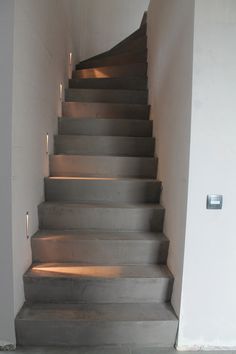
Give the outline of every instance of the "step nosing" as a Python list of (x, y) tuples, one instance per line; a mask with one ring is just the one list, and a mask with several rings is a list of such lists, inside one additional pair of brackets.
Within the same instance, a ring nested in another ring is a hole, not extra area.
[(15, 320), (20, 321), (35, 321), (48, 322), (52, 321), (57, 322), (62, 321), (74, 323), (83, 322), (88, 322), (92, 323), (95, 322), (134, 323), (142, 323), (177, 322), (177, 318), (173, 309), (168, 301), (167, 303), (125, 303), (119, 304), (115, 303), (95, 304), (42, 304), (25, 304)]
[(153, 208), (161, 210), (165, 208), (158, 203), (140, 203), (134, 204), (130, 203), (123, 203), (103, 202), (76, 202), (56, 201), (55, 202), (49, 201), (45, 201), (40, 204), (41, 205), (51, 206), (72, 207), (91, 207), (112, 208), (117, 209), (115, 208), (134, 209), (143, 209), (141, 208), (148, 209), (153, 209)]

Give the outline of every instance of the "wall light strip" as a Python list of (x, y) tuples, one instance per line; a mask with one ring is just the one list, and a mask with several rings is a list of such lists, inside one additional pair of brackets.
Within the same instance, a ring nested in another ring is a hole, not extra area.
[(59, 88), (59, 93), (60, 101), (64, 100), (63, 99), (63, 85), (61, 82)]
[(69, 55), (69, 79), (73, 78), (72, 77), (72, 73), (73, 69), (72, 64), (72, 60), (73, 56), (72, 58), (72, 52), (70, 52)]
[(46, 153), (48, 156), (49, 152), (49, 135), (50, 134), (46, 133)]
[(26, 236), (28, 240), (30, 236), (29, 233), (29, 212), (26, 212)]

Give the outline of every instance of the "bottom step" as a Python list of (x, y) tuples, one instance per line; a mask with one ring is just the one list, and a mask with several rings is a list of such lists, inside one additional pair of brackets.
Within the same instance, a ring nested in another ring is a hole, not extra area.
[(31, 305), (25, 304), (16, 319), (16, 332), (18, 345), (39, 346), (75, 346), (126, 345), (135, 346), (140, 345), (144, 346), (155, 345), (161, 347), (172, 347), (175, 343), (178, 322), (173, 310), (169, 304), (165, 303), (159, 304), (85, 304), (81, 305), (55, 304), (35, 304)]

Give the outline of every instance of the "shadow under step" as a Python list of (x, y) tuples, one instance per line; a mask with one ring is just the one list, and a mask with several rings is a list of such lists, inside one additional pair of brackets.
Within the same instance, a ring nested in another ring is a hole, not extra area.
[(54, 137), (54, 148), (55, 154), (82, 155), (88, 155), (125, 156), (141, 156), (153, 157), (154, 153), (155, 143), (155, 139), (150, 137), (120, 137), (98, 136), (87, 136), (63, 135), (59, 135)]
[(91, 118), (87, 119), (79, 118), (62, 117), (58, 119), (58, 129), (60, 135), (71, 135), (104, 136), (119, 136), (142, 137), (152, 137), (152, 121), (148, 120), (110, 119), (104, 119), (100, 118), (96, 119)]
[(67, 116), (72, 118), (106, 118), (117, 119), (115, 118), (122, 119), (149, 119), (149, 114), (150, 106), (143, 104), (133, 104), (111, 103), (105, 103), (71, 102), (62, 102), (62, 112), (63, 116)]
[(76, 346), (119, 345), (127, 344), (132, 346), (143, 345), (156, 345), (160, 347), (170, 347), (174, 345), (176, 336), (178, 322), (175, 314), (170, 304), (166, 303), (154, 304), (142, 304), (84, 304), (80, 305), (70, 304), (25, 304), (16, 318), (16, 333), (18, 345), (47, 346)]
[(127, 178), (156, 178), (157, 168), (157, 159), (150, 157), (131, 157), (109, 156), (94, 156), (72, 155), (50, 155), (50, 177), (82, 177)]
[(52, 229), (56, 230), (61, 229), (95, 230), (122, 231), (154, 231), (161, 232), (163, 228), (164, 210), (159, 204), (139, 204), (103, 203), (105, 204), (97, 203), (63, 203), (43, 202), (38, 206), (39, 220), (39, 228), (48, 230)]
[(45, 303), (124, 303), (152, 303), (166, 302), (170, 300), (173, 284), (173, 276), (165, 265), (85, 265), (73, 263), (43, 263), (39, 264), (33, 264), (29, 270), (24, 274), (24, 288), (26, 301), (30, 303), (38, 302)]
[(45, 197), (46, 201), (86, 202), (110, 202), (133, 203), (159, 203), (161, 190), (161, 182), (154, 180), (138, 179), (94, 178), (45, 178)]
[(126, 78), (133, 77), (134, 76), (143, 78), (144, 76), (146, 79), (147, 73), (147, 63), (134, 63), (130, 64), (123, 65), (105, 66), (96, 68), (82, 69), (73, 71), (72, 76), (73, 79), (78, 79), (99, 78)]
[(149, 264), (165, 264), (168, 253), (169, 241), (162, 233), (136, 232), (117, 232), (95, 231), (59, 230), (43, 230), (37, 232), (31, 239), (33, 262), (74, 262), (86, 264), (108, 265)]
[(129, 90), (107, 89), (65, 89), (65, 101), (70, 102), (92, 102), (113, 103), (136, 104), (147, 104), (148, 98), (148, 94), (147, 90)]
[(69, 80), (69, 88), (72, 89), (104, 89), (127, 90), (146, 90), (147, 88), (147, 78), (143, 77), (127, 77), (123, 78), (103, 78), (73, 79)]

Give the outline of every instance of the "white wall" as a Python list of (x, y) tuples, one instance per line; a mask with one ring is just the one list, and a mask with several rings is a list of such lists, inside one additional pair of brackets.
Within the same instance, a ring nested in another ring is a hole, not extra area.
[(76, 42), (77, 54), (77, 59), (82, 60), (110, 49), (113, 46), (137, 29), (140, 25), (143, 14), (148, 9), (149, 0), (73, 0), (74, 4), (73, 10), (74, 16), (75, 31), (78, 34)]
[(176, 312), (180, 315), (180, 306), (182, 279), (184, 246), (188, 182), (190, 132), (192, 77), (193, 47), (194, 0), (151, 0), (148, 13), (148, 65), (149, 87), (149, 99), (151, 106), (151, 118), (154, 123), (154, 135), (156, 139), (156, 153), (159, 159), (158, 178), (163, 182), (162, 203), (166, 209), (165, 223), (164, 228), (165, 233), (170, 240), (170, 247), (168, 261), (168, 265), (175, 278), (172, 302)]
[(14, 342), (14, 311), (13, 288), (12, 240), (11, 236), (12, 230), (11, 195), (11, 147), (12, 139), (11, 135), (12, 123), (11, 119), (12, 115), (12, 88), (13, 66), (13, 31), (14, 9), (14, 0), (0, 0), (0, 46), (1, 50), (0, 61), (0, 348)]
[[(219, 347), (236, 348), (236, 308), (235, 304), (236, 294), (235, 274), (236, 268), (236, 220), (235, 216), (236, 184), (236, 2), (232, 0), (196, 0), (195, 18), (193, 88), (189, 186), (188, 205), (182, 300), (178, 348), (182, 349)], [(218, 193), (224, 195), (224, 202), (223, 209), (219, 211), (206, 210), (206, 197), (207, 193)]]
[(26, 239), (25, 215), (28, 210), (30, 221), (30, 236), (38, 230), (38, 223), (37, 206), (44, 198), (44, 178), (48, 173), (48, 158), (46, 154), (46, 133), (49, 132), (50, 150), (52, 152), (53, 135), (56, 131), (58, 114), (60, 110), (59, 93), (59, 83), (67, 81), (68, 59), (69, 53), (72, 48), (70, 26), (68, 17), (69, 11), (69, 1), (57, 0), (16, 0), (15, 5), (14, 44), (13, 106), (12, 125), (12, 177), (13, 251), (14, 279), (14, 315), (18, 312), (24, 301), (24, 296), (22, 276), (31, 263), (31, 251), (30, 240)]

